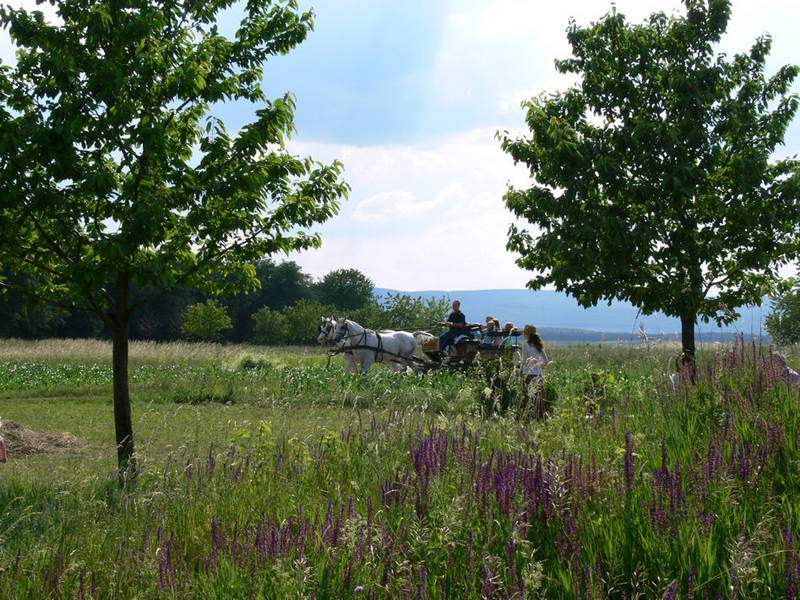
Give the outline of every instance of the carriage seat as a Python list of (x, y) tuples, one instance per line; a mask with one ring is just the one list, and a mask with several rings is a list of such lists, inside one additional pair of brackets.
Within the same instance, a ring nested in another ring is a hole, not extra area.
[(422, 343), (422, 348), (423, 352), (431, 352), (439, 350), (439, 338), (434, 338), (429, 340)]

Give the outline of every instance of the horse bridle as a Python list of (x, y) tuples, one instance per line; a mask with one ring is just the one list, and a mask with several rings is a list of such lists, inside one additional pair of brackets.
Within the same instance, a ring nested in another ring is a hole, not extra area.
[[(334, 331), (334, 342), (339, 343), (354, 336), (349, 334), (349, 326), (345, 320), (342, 325), (344, 333), (340, 335), (339, 332), (339, 324), (336, 325)], [(366, 334), (366, 331), (363, 333)]]
[(319, 329), (320, 333), (325, 335), (328, 340), (330, 338), (331, 328), (335, 329), (335, 321), (325, 320), (320, 324)]

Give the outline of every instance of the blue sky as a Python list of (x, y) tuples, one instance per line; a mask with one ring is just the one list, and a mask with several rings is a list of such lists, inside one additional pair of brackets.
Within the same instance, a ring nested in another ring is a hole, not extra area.
[[(274, 58), (264, 69), (264, 87), (274, 98), (290, 90), (296, 97), (296, 133), (290, 143), (290, 151), (324, 161), (342, 160), (351, 192), (339, 215), (319, 227), (324, 247), (290, 257), (316, 278), (336, 268), (357, 267), (379, 286), (405, 290), (438, 289), (444, 290), (522, 288), (529, 276), (514, 265), (514, 256), (505, 250), (506, 232), (512, 220), (501, 199), (508, 183), (525, 187), (528, 174), (501, 152), (495, 134), (499, 129), (522, 133), (523, 115), (520, 102), (542, 92), (563, 89), (572, 82), (554, 71), (553, 60), (570, 56), (565, 31), (571, 16), (581, 25), (597, 20), (612, 8), (609, 0), (563, 0), (559, 3), (527, 0), (448, 0), (392, 2), (381, 0), (299, 0), (302, 9), (315, 8), (315, 31), (289, 55)], [(774, 38), (768, 73), (787, 63), (800, 62), (800, 44), (795, 30), (800, 22), (800, 4), (793, 0), (734, 0), (732, 19), (719, 49), (730, 54), (747, 50), (758, 35), (768, 31)], [(652, 12), (682, 10), (677, 0), (617, 0), (615, 6), (632, 21), (640, 22)], [(252, 107), (237, 105), (217, 108), (231, 129), (238, 127), (253, 115)], [(794, 120), (782, 155), (800, 154), (800, 121)], [(5, 32), (0, 32), (0, 59), (7, 63), (14, 56)], [(233, 10), (226, 21), (234, 24), (238, 18)]]

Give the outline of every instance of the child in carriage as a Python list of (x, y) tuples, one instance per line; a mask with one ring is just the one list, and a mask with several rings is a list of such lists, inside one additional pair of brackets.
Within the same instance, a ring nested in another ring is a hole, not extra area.
[(491, 316), (486, 316), (486, 324), (483, 328), (484, 337), (481, 341), (481, 347), (484, 348), (499, 347), (503, 342), (503, 334), (500, 328), (499, 320)]

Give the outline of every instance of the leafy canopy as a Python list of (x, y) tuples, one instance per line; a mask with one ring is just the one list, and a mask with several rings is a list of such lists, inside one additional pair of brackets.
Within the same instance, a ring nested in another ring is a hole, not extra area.
[[(11, 272), (34, 272), (40, 283), (26, 291), (48, 301), (72, 308), (86, 302), (99, 314), (120, 316), (152, 298), (146, 296), (131, 306), (122, 306), (112, 290), (133, 281), (139, 288), (168, 289), (180, 283), (226, 292), (253, 286), (256, 280), (252, 263), (266, 255), (320, 245), (320, 238), (306, 229), (333, 216), (347, 188), (340, 178), (341, 164), (323, 165), (289, 154), (284, 143), (293, 130), (294, 101), (290, 94), (274, 100), (267, 99), (261, 86), (264, 61), (287, 52), (305, 38), (312, 25), (312, 13), (299, 13), (295, 2), (249, 1), (243, 7), (245, 16), (233, 39), (221, 35), (215, 22), (220, 11), (232, 7), (233, 1), (115, 1), (63, 0), (57, 4), (62, 25), (45, 23), (41, 13), (0, 7), (0, 20), (17, 47), (17, 66), (0, 69), (0, 265)], [(227, 101), (256, 104), (255, 120), (230, 133), (214, 112), (216, 104)]]
[(333, 270), (326, 274), (316, 285), (317, 292), (320, 303), (333, 305), (338, 309), (346, 311), (362, 308), (372, 300), (374, 285), (371, 279), (357, 269), (351, 268)]
[(555, 62), (558, 72), (578, 75), (580, 83), (562, 93), (545, 94), (524, 103), (530, 136), (514, 139), (501, 135), (503, 150), (529, 167), (534, 184), (528, 189), (509, 189), (505, 197), (507, 208), (533, 226), (510, 228), (508, 248), (519, 253), (518, 265), (535, 273), (528, 285), (534, 289), (549, 285), (573, 295), (584, 307), (615, 298), (629, 301), (646, 314), (660, 310), (693, 326), (697, 317), (722, 323), (734, 320), (736, 307), (759, 302), (775, 280), (777, 266), (787, 263), (796, 249), (800, 216), (800, 167), (796, 158), (771, 160), (797, 110), (798, 97), (788, 92), (799, 71), (796, 66), (784, 66), (769, 78), (763, 73), (771, 42), (767, 35), (757, 39), (749, 52), (729, 58), (712, 50), (727, 27), (731, 9), (728, 0), (685, 0), (686, 15), (670, 17), (657, 12), (643, 25), (630, 24), (615, 10), (587, 28), (571, 22), (566, 33), (574, 56)]

